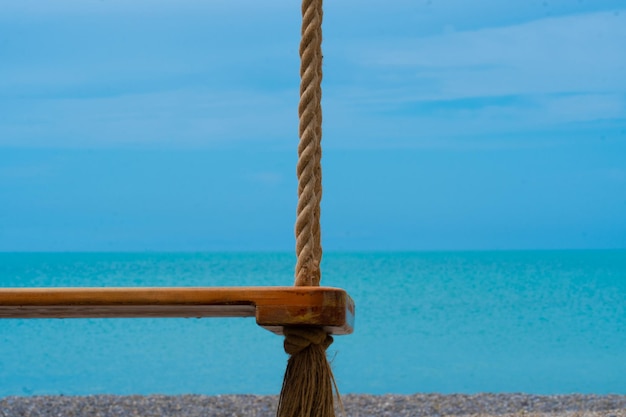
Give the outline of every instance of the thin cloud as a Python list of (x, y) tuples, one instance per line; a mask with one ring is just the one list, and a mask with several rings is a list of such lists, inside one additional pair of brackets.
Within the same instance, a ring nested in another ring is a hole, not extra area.
[[(164, 20), (141, 19), (139, 31), (120, 24), (120, 33), (102, 30), (118, 20), (93, 20), (93, 29), (84, 42), (72, 43), (79, 51), (64, 47), (65, 41), (83, 30), (78, 26), (48, 45), (51, 53), (20, 54), (15, 49), (0, 70), (0, 115), (0, 146), (91, 147), (200, 147), (258, 145), (292, 147), (297, 133), (297, 32), (289, 32), (299, 24), (299, 8), (271, 1), (262, 18), (251, 19), (250, 12), (263, 7), (253, 2), (210, 2), (184, 1), (178, 7), (162, 1), (149, 8), (144, 0), (132, 5), (121, 1), (84, 3), (70, 0), (34, 10), (30, 1), (11, 6), (6, 15), (42, 16), (44, 32), (21, 41), (32, 51), (43, 34), (50, 33), (73, 13), (85, 13), (92, 20), (92, 9), (115, 11), (128, 20), (136, 10), (150, 9), (149, 16), (173, 14), (167, 30), (156, 30)], [(330, 147), (413, 147), (469, 143), (477, 137), (572, 130), (577, 123), (625, 122), (626, 58), (622, 48), (626, 39), (626, 9), (536, 19), (536, 9), (504, 6), (494, 1), (481, 2), (480, 9), (453, 0), (421, 3), (400, 1), (376, 17), (370, 4), (355, 13), (390, 31), (356, 38), (363, 25), (342, 20), (355, 4), (329, 4), (324, 86), (325, 132)], [(400, 31), (385, 17), (403, 11)], [(540, 8), (542, 17), (566, 7), (556, 2), (554, 7)], [(486, 8), (500, 17), (487, 19), (475, 10)], [(434, 22), (424, 33), (414, 20)], [(212, 36), (228, 25), (230, 36)], [(210, 17), (210, 26), (193, 13)], [(225, 15), (242, 20), (219, 21)], [(596, 7), (606, 9), (609, 2), (602, 1)], [(14, 33), (25, 33), (29, 24)]]
[[(0, 146), (80, 148), (133, 147), (140, 146), (178, 148), (236, 147), (243, 144), (292, 142), (297, 135), (297, 91), (281, 94), (244, 91), (215, 92), (210, 90), (198, 91), (181, 90), (172, 92), (89, 99), (22, 100), (4, 112), (5, 122), (0, 125)], [(29, 114), (27, 122), (21, 122)]]
[[(356, 147), (375, 142), (380, 146), (431, 146), (436, 142), (447, 148), (456, 142), (458, 147), (464, 148), (469, 137), (474, 141), (477, 136), (514, 136), (525, 133), (531, 136), (570, 132), (576, 132), (580, 124), (598, 123), (597, 128), (608, 122), (626, 124), (626, 55), (622, 52), (626, 39), (626, 12), (604, 12), (589, 14), (548, 18), (509, 26), (382, 42), (345, 48), (352, 53), (348, 59), (356, 76), (354, 82), (330, 84), (326, 90), (331, 114), (325, 118), (329, 132), (334, 130), (341, 146)], [(356, 125), (361, 126), (360, 133), (349, 135)], [(359, 135), (359, 143), (343, 139)], [(476, 146), (483, 146), (478, 138)]]
[[(354, 58), (355, 64), (376, 75), (377, 91), (381, 92), (381, 100), (408, 100), (413, 99), (430, 100), (528, 94), (604, 92), (626, 92), (626, 79), (622, 75), (626, 70), (626, 54), (622, 53), (626, 37), (626, 10), (618, 12), (608, 12), (543, 19), (512, 26), (446, 34), (416, 39), (398, 39), (393, 42), (362, 47)], [(436, 90), (420, 88), (425, 84), (438, 86)]]

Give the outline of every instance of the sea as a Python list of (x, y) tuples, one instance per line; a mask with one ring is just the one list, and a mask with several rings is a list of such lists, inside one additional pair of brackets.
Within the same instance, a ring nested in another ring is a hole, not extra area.
[[(356, 302), (355, 332), (351, 335), (337, 337), (328, 351), (340, 392), (378, 394), (512, 392), (543, 394), (592, 393), (626, 394), (626, 250), (573, 250), (569, 251), (520, 251), (345, 253), (324, 253), (322, 285), (345, 288)], [(280, 389), (287, 358), (282, 347), (283, 339), (257, 326), (253, 318), (222, 318), (164, 319), (0, 319), (0, 396), (120, 394), (277, 394)], [(290, 253), (0, 253), (0, 287), (118, 286), (271, 286), (292, 284), (295, 256)]]

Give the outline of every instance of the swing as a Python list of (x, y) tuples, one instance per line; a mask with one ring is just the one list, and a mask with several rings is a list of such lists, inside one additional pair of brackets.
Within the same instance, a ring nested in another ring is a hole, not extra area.
[(258, 324), (280, 335), (285, 326), (303, 326), (320, 327), (330, 334), (349, 334), (353, 331), (354, 303), (343, 289), (319, 286), (321, 253), (319, 219), (319, 205), (321, 197), (321, 83), (322, 73), (321, 36), (322, 0), (304, 0), (302, 5), (301, 78), (299, 113), (300, 122), (297, 172), (298, 176), (298, 202), (296, 226), (296, 246), (297, 258), (295, 287), (151, 287), (133, 288), (129, 287), (49, 288), (0, 288), (0, 318), (119, 318), (142, 317), (244, 317), (255, 316)]
[(257, 324), (277, 334), (283, 334), (284, 326), (308, 326), (321, 327), (329, 334), (348, 334), (352, 332), (355, 305), (344, 290), (327, 287), (122, 287), (84, 288), (0, 288), (0, 318), (119, 318), (174, 317), (256, 317)]
[(41, 288), (0, 288), (0, 318), (112, 318), (153, 317), (256, 317), (257, 324), (275, 333), (285, 335), (285, 351), (290, 355), (278, 405), (278, 415), (282, 417), (334, 416), (333, 393), (334, 379), (324, 351), (332, 342), (331, 334), (350, 334), (353, 329), (355, 306), (348, 294), (342, 289), (320, 286), (320, 264), (322, 253), (320, 236), (321, 158), (322, 115), (321, 105), (322, 53), (322, 0), (302, 0), (302, 27), (300, 49), (301, 66), (300, 71), (299, 136), (297, 173), (298, 179), (298, 200), (295, 230), (297, 260), (294, 287), (159, 287)]

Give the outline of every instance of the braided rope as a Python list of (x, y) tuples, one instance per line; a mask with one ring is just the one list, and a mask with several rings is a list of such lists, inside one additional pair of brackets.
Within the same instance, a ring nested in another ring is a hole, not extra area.
[(322, 38), (322, 0), (304, 0), (302, 4), (302, 36), (300, 46), (301, 65), (300, 70), (301, 81), (300, 88), (299, 119), (299, 134), (300, 140), (298, 148), (299, 159), (297, 165), (298, 187), (298, 197), (297, 216), (295, 228), (296, 236), (296, 251), (297, 257), (295, 286), (319, 286), (321, 277), (320, 266), (322, 254), (320, 224), (320, 204), (322, 192), (321, 179), (321, 151), (322, 119), (321, 102), (322, 54), (321, 48)]
[[(301, 68), (300, 101), (298, 110), (300, 119), (297, 173), (298, 179), (298, 200), (296, 226), (296, 249), (297, 257), (295, 286), (319, 286), (321, 277), (320, 264), (322, 254), (320, 224), (320, 203), (322, 194), (321, 165), (322, 111), (321, 107), (322, 53), (321, 49), (322, 35), (322, 0), (302, 0), (302, 37), (300, 47)], [(333, 392), (337, 393), (337, 397), (341, 406), (337, 388), (325, 351), (332, 342), (332, 338), (322, 327), (283, 327), (285, 336), (284, 349), (290, 355), (279, 399), (277, 417), (335, 417)]]
[(318, 51), (319, 57), (316, 61), (316, 68), (318, 77), (317, 90), (318, 100), (316, 101), (317, 107), (317, 122), (316, 126), (317, 150), (315, 158), (315, 192), (317, 199), (317, 205), (314, 214), (313, 232), (314, 246), (314, 258), (318, 264), (317, 273), (313, 280), (319, 286), (321, 279), (321, 270), (319, 266), (322, 258), (321, 233), (321, 226), (320, 222), (321, 216), (322, 184), (322, 172), (321, 167), (322, 149), (321, 145), (322, 135), (322, 110), (321, 105), (322, 93), (321, 84), (323, 75), (322, 70), (323, 56), (321, 48), (322, 36), (321, 26), (323, 19), (322, 0), (315, 2), (319, 19), (319, 32), (320, 46)]

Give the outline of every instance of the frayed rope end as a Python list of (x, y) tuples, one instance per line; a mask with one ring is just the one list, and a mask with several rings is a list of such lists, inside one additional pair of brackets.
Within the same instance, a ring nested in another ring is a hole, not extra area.
[(284, 329), (285, 339), (285, 351), (292, 356), (288, 360), (278, 406), (277, 417), (334, 417), (334, 396), (336, 392), (339, 404), (341, 403), (331, 367), (326, 356), (326, 350), (333, 340), (322, 328), (289, 327)]

